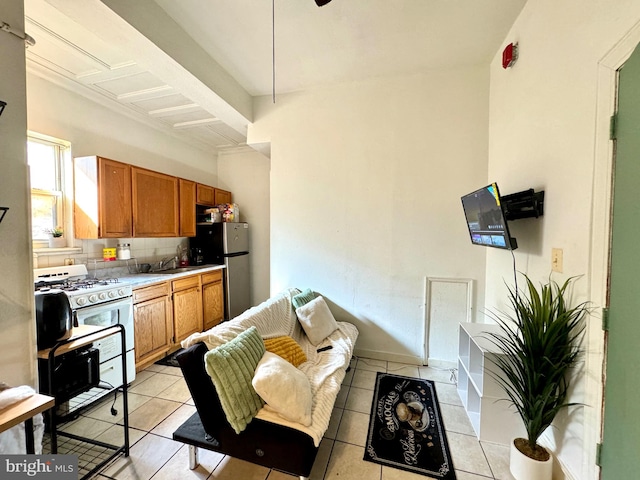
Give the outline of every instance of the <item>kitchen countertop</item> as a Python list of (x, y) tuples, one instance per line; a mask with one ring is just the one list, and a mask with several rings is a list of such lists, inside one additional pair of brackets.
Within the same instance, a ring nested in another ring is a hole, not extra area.
[(224, 269), (226, 265), (204, 265), (199, 268), (195, 268), (189, 271), (171, 274), (163, 274), (156, 272), (133, 274), (125, 275), (119, 277), (120, 282), (130, 284), (134, 289), (154, 284), (173, 280), (184, 277), (190, 276), (217, 270)]

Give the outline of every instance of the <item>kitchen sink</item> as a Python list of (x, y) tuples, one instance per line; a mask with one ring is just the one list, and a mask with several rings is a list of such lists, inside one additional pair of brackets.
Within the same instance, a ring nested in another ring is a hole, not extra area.
[(155, 271), (149, 273), (158, 274), (175, 274), (193, 271), (209, 267), (209, 265), (205, 265), (201, 266), (186, 266), (165, 270)]

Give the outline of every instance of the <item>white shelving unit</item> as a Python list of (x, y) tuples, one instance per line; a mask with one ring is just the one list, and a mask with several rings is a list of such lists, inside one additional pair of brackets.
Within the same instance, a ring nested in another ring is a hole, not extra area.
[(514, 437), (526, 437), (525, 431), (520, 419), (514, 407), (507, 402), (505, 393), (488, 371), (493, 367), (489, 359), (493, 355), (497, 355), (494, 345), (483, 335), (488, 332), (500, 333), (500, 329), (497, 325), (472, 323), (461, 323), (459, 330), (458, 381), (457, 390), (476, 434), (479, 440), (508, 445)]

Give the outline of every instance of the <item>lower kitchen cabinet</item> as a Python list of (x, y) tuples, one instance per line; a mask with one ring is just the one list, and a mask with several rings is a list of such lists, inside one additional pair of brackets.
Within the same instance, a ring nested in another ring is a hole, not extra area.
[(176, 345), (193, 333), (202, 331), (203, 327), (202, 304), (201, 283), (200, 275), (193, 275), (172, 281), (173, 319), (173, 325), (174, 331), (173, 340)]
[(142, 369), (166, 355), (172, 344), (172, 314), (169, 284), (165, 283), (139, 288), (133, 290), (135, 335), (135, 348), (136, 370)]
[(213, 327), (224, 319), (224, 302), (223, 269), (185, 276), (159, 284), (133, 289), (135, 333), (135, 348), (136, 370), (139, 371), (181, 347), (179, 343), (190, 335)]
[(201, 275), (203, 312), (203, 329), (208, 330), (221, 322), (224, 317), (224, 295), (222, 277), (222, 270), (215, 270), (217, 271), (208, 272)]

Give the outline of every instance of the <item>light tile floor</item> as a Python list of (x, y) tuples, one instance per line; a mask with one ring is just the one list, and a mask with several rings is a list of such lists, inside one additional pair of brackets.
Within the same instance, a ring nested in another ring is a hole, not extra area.
[[(322, 441), (311, 476), (311, 480), (418, 480), (426, 477), (364, 461), (363, 456), (376, 372), (381, 371), (436, 381), (436, 389), (458, 480), (513, 480), (508, 470), (508, 447), (478, 441), (461, 403), (450, 371), (363, 358), (353, 359), (336, 402), (329, 427)], [(193, 471), (188, 468), (188, 447), (171, 439), (173, 431), (196, 411), (179, 368), (153, 365), (138, 374), (129, 391), (130, 431), (130, 457), (118, 457), (95, 476), (95, 480), (115, 479), (120, 480), (191, 480), (290, 480), (298, 478), (216, 453), (199, 449), (200, 466)], [(123, 443), (122, 413), (112, 417), (110, 411), (113, 400), (111, 396), (75, 420), (60, 427), (61, 429), (114, 444)], [(60, 437), (60, 453), (77, 453), (83, 455), (81, 462), (85, 459), (96, 462), (108, 454), (105, 450)], [(114, 405), (118, 411), (123, 411), (120, 396)]]

